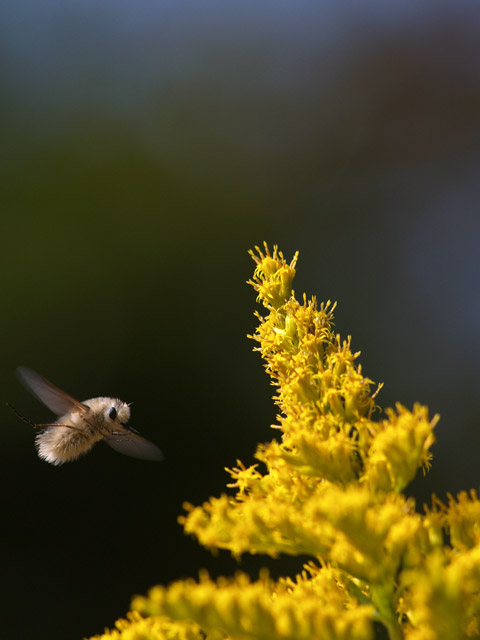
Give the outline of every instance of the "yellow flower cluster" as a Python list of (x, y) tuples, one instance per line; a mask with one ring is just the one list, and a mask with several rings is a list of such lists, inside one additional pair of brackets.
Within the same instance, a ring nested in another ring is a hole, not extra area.
[[(342, 616), (338, 617), (338, 609), (343, 606), (345, 598), (338, 588), (332, 574), (328, 590), (324, 584), (315, 585), (313, 581), (307, 581), (300, 579), (300, 583), (272, 582), (265, 573), (253, 584), (245, 574), (239, 574), (233, 580), (221, 579), (215, 584), (206, 576), (201, 576), (199, 583), (186, 581), (173, 584), (167, 589), (157, 587), (151, 590), (148, 598), (137, 598), (132, 605), (147, 616), (166, 615), (187, 620), (197, 620), (202, 628), (219, 631), (219, 637), (283, 638), (287, 640), (309, 640), (313, 637), (331, 638), (369, 638), (369, 619), (372, 613), (369, 607), (345, 609)], [(212, 630), (207, 637), (216, 637)]]
[(187, 514), (180, 518), (186, 532), (195, 535), (204, 547), (228, 549), (232, 554), (309, 555), (313, 560), (297, 578), (273, 581), (265, 572), (254, 582), (242, 573), (231, 579), (212, 580), (205, 574), (197, 581), (181, 581), (166, 587), (154, 587), (146, 597), (135, 597), (128, 619), (117, 622), (117, 629), (98, 637), (104, 640), (220, 640), (310, 640), (373, 639), (380, 624), (392, 640), (449, 640), (459, 638), (480, 638), (480, 503), (475, 493), (449, 498), (446, 506), (435, 499), (432, 508), (420, 514), (402, 492), (420, 468), (429, 469), (436, 417), (430, 419), (426, 408), (417, 404), (410, 410), (400, 404), (382, 413), (375, 403), (380, 387), (364, 376), (349, 338), (343, 341), (333, 330), (333, 303), (317, 304), (316, 299), (297, 301), (292, 288), (297, 256), (288, 264), (276, 247), (272, 252), (266, 247), (251, 254), (257, 266), (251, 283), (265, 309), (254, 336), (275, 390), (274, 400), (278, 408), (277, 425), (281, 438), (257, 447), (258, 464), (247, 467), (240, 462), (230, 472), (230, 491), (199, 506), (185, 505)]

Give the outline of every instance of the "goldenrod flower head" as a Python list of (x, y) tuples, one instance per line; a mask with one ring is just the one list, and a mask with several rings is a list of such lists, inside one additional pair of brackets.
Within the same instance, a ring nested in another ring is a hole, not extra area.
[(468, 492), (461, 492), (458, 496), (456, 501), (451, 495), (448, 501), (448, 508), (445, 508), (445, 521), (449, 531), (451, 544), (456, 549), (460, 551), (464, 551), (480, 545), (480, 504), (475, 490)]
[(287, 265), (281, 252), (279, 252), (277, 246), (274, 247), (273, 254), (271, 254), (265, 242), (265, 254), (257, 247), (258, 256), (252, 251), (249, 252), (253, 259), (257, 264), (254, 275), (253, 281), (249, 281), (254, 287), (258, 294), (257, 301), (262, 301), (265, 306), (270, 306), (276, 308), (284, 304), (291, 294), (293, 279), (295, 275), (295, 267), (298, 257), (298, 252), (294, 257), (289, 265)]
[(339, 591), (333, 580), (327, 591), (321, 582), (309, 581), (272, 581), (264, 572), (256, 582), (251, 582), (248, 576), (240, 573), (233, 579), (221, 579), (214, 583), (206, 574), (200, 575), (200, 582), (184, 581), (175, 583), (167, 589), (159, 587), (152, 589), (147, 598), (136, 598), (132, 606), (144, 615), (153, 616), (166, 614), (177, 620), (197, 620), (209, 638), (211, 633), (220, 632), (222, 637), (269, 638), (283, 638), (287, 640), (310, 640), (314, 638), (370, 638), (370, 628), (371, 606), (357, 606), (350, 609), (343, 609), (344, 598), (331, 599), (330, 590)]
[(384, 626), (391, 640), (444, 640), (480, 636), (480, 503), (475, 492), (449, 498), (447, 506), (434, 498), (432, 508), (420, 513), (413, 501), (401, 493), (419, 470), (428, 471), (437, 417), (430, 419), (427, 408), (416, 403), (411, 410), (399, 404), (382, 412), (376, 403), (381, 386), (365, 376), (358, 361), (360, 353), (352, 351), (350, 337), (342, 338), (334, 332), (333, 313), (336, 306), (329, 301), (318, 305), (315, 298), (297, 300), (292, 288), (298, 254), (288, 264), (276, 246), (272, 252), (266, 246), (251, 253), (256, 265), (251, 283), (264, 309), (253, 337), (274, 387), (278, 416), (274, 428), (279, 437), (256, 448), (257, 464), (247, 465), (240, 461), (231, 469), (227, 492), (198, 506), (185, 504), (185, 515), (180, 518), (186, 533), (195, 535), (204, 547), (228, 550), (239, 559), (244, 554), (310, 556), (311, 560), (297, 577), (274, 581), (264, 571), (255, 582), (241, 572), (232, 579), (211, 580), (208, 575), (152, 589), (147, 597), (135, 597), (130, 616), (100, 638), (131, 640), (179, 639), (322, 640), (374, 638), (375, 622)]

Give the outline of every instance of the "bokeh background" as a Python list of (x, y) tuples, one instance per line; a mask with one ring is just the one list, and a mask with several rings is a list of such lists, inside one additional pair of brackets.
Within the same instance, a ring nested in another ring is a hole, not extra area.
[[(1, 138), (1, 398), (38, 423), (49, 419), (51, 413), (25, 392), (12, 375), (18, 363), (31, 366), (79, 399), (111, 394), (133, 403), (132, 425), (163, 448), (167, 461), (155, 465), (120, 456), (102, 444), (79, 462), (56, 469), (35, 457), (32, 431), (4, 406), (0, 407), (1, 429), (2, 638), (65, 639), (97, 634), (126, 612), (131, 595), (208, 568), (213, 575), (235, 572), (237, 565), (226, 553), (213, 557), (184, 535), (176, 520), (186, 499), (195, 504), (222, 491), (228, 478), (223, 468), (239, 458), (250, 464), (257, 443), (271, 439), (275, 415), (269, 383), (246, 335), (254, 329), (255, 294), (245, 283), (254, 268), (246, 250), (261, 242), (278, 243), (288, 259), (300, 250), (296, 291), (338, 301), (336, 327), (344, 335), (351, 334), (367, 376), (386, 384), (378, 400), (383, 404), (423, 402), (441, 414), (433, 469), (409, 488), (421, 505), (433, 491), (441, 496), (479, 485), (480, 231), (480, 7), (475, 1), (342, 2), (87, 0), (3, 1), (0, 8)], [(296, 573), (303, 559), (245, 558), (240, 566), (254, 574), (265, 563), (275, 573)]]

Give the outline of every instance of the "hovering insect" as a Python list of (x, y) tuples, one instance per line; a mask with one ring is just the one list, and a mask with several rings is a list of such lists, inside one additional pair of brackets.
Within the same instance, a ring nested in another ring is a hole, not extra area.
[(17, 367), (16, 372), (17, 376), (30, 392), (57, 415), (58, 419), (54, 423), (37, 425), (32, 423), (39, 431), (35, 439), (37, 451), (40, 458), (54, 465), (59, 465), (74, 460), (90, 451), (95, 444), (102, 440), (119, 452), (133, 457), (148, 460), (162, 460), (164, 456), (157, 446), (139, 435), (137, 431), (127, 425), (130, 415), (130, 406), (116, 398), (100, 397), (80, 402), (61, 390), (37, 373), (26, 367)]

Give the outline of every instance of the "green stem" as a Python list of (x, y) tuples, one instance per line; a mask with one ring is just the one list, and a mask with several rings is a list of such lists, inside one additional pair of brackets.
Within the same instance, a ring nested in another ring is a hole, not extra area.
[(391, 599), (382, 586), (372, 586), (371, 590), (372, 598), (372, 602), (377, 610), (377, 619), (384, 625), (388, 632), (389, 640), (403, 640), (403, 634), (395, 612), (392, 606)]

